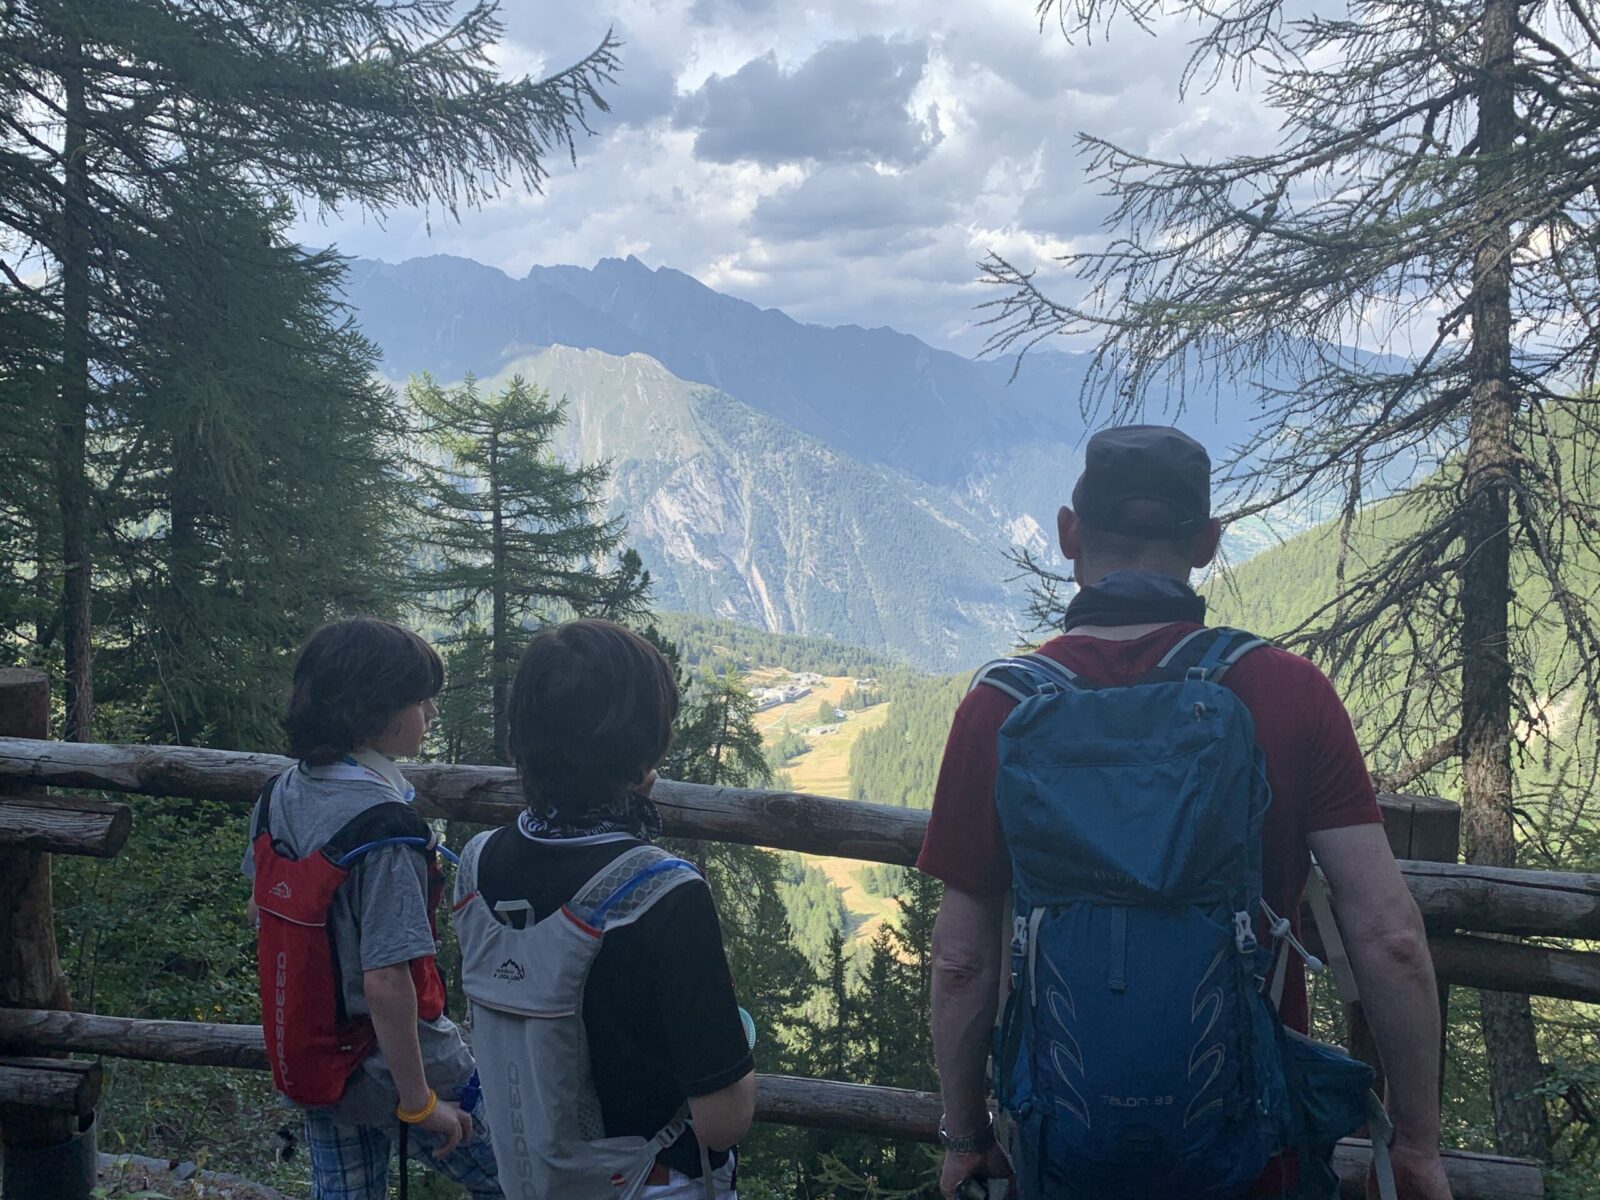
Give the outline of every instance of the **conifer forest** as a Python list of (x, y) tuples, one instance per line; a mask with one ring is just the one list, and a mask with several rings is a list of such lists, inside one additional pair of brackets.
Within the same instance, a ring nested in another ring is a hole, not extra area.
[[(1224, 553), (1196, 582), (1213, 620), (1256, 632), (1318, 664), (1346, 702), (1378, 791), (1458, 803), (1462, 865), (1579, 874), (1600, 897), (1600, 18), (1590, 0), (989, 0), (972, 7), (1021, 48), (992, 68), (932, 8), (698, 0), (617, 7), (514, 0), (0, 0), (0, 665), (47, 675), (53, 742), (285, 753), (281, 719), (296, 651), (324, 622), (364, 613), (405, 623), (437, 647), (446, 671), (423, 761), (501, 767), (512, 763), (509, 697), (519, 655), (541, 628), (601, 616), (637, 630), (667, 656), (684, 697), (662, 779), (928, 810), (953, 714), (978, 666), (1053, 636), (1075, 589), (1054, 535), (1090, 434), (1106, 425), (1173, 421), (1209, 445)], [(740, 1002), (756, 1022), (756, 1072), (938, 1092), (929, 1022), (938, 881), (904, 865), (679, 838), (711, 886)], [(63, 1002), (26, 1003), (0, 978), (0, 1005), (235, 1026), (261, 1023), (241, 807), (205, 799), (103, 793), (134, 816), (115, 857), (52, 856), (46, 877)], [(1547, 1196), (1600, 1200), (1600, 938), (1488, 935), (1557, 954), (1566, 982), (1535, 995), (1453, 984), (1445, 995), (1444, 1145), (1534, 1162)], [(311, 1195), (297, 1124), (261, 1071), (105, 1058), (98, 1150), (197, 1166), (194, 1180), (137, 1185), (104, 1173), (105, 1200), (230, 1195), (196, 1181), (219, 1172), (287, 1197)], [(938, 1197), (938, 1148), (866, 1133), (761, 1121), (741, 1147), (739, 1192), (752, 1200)], [(983, 147), (985, 104), (1044, 123), (1059, 85), (1076, 97), (1070, 137), (1016, 156)], [(1114, 98), (1146, 46), (1177, 123), (1151, 137)], [(616, 220), (591, 253), (588, 221), (673, 204), (684, 242)], [(1343, 1044), (1351, 1019), (1328, 981), (1312, 981), (1313, 1032)], [(1005, 220), (932, 195), (935, 170), (1017, 208)], [(19, 921), (23, 851), (0, 841), (0, 922)], [(461, 954), (446, 923), (439, 957), (453, 1006), (461, 1004)], [(893, 251), (899, 291), (873, 293), (859, 265)], [(759, 247), (742, 258), (692, 246), (737, 226)], [(905, 14), (899, 32), (850, 34), (859, 9)], [(947, 288), (915, 274), (948, 243), (959, 266)], [(782, 95), (788, 104), (757, 146), (752, 104)], [(483, 230), (509, 248), (493, 268), (463, 256)], [(684, 156), (680, 174), (627, 157), (646, 144)], [(466, 1194), (414, 1171), (410, 1194), (428, 1200)], [(1222, 114), (1246, 111), (1255, 140), (1234, 145)], [(937, 321), (915, 305), (942, 286), (953, 300)], [(436, 821), (457, 847), (482, 826)]]

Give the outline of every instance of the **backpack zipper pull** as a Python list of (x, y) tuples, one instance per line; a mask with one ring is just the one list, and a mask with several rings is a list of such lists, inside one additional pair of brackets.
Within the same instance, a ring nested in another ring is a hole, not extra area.
[(1015, 915), (1013, 921), (1013, 932), (1010, 945), (1011, 963), (1011, 988), (1013, 992), (1017, 991), (1023, 979), (1028, 952), (1028, 920), (1025, 916)]
[(1238, 911), (1233, 914), (1234, 935), (1237, 950), (1241, 954), (1253, 954), (1258, 948), (1258, 943), (1253, 930), (1253, 923), (1249, 911)]

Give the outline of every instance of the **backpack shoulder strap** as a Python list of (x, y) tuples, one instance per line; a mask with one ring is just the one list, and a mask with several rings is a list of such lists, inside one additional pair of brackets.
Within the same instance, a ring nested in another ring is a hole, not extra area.
[(453, 908), (458, 909), (477, 892), (477, 867), (483, 848), (495, 830), (486, 830), (475, 835), (463, 848), (461, 852), (455, 878), (455, 899)]
[(1141, 682), (1197, 678), (1218, 684), (1230, 669), (1247, 654), (1254, 650), (1270, 644), (1267, 640), (1235, 628), (1220, 626), (1196, 630), (1175, 644)]
[(251, 832), (252, 842), (263, 833), (270, 833), (270, 815), (272, 799), (279, 781), (282, 777), (281, 773), (269, 778), (258, 793), (255, 818)]
[(565, 907), (576, 917), (592, 928), (604, 932), (636, 921), (665, 894), (677, 887), (703, 879), (694, 864), (647, 843), (619, 856), (588, 881)]
[(1092, 686), (1071, 670), (1051, 657), (1038, 653), (993, 660), (982, 667), (975, 673), (968, 690), (984, 685), (995, 688), (1020, 703), (1050, 686), (1060, 690), (1089, 690)]
[(438, 837), (423, 818), (405, 802), (396, 800), (375, 804), (354, 817), (338, 830), (323, 847), (321, 853), (337, 866), (347, 867), (369, 852), (392, 845), (412, 846), (430, 856), (438, 846)]

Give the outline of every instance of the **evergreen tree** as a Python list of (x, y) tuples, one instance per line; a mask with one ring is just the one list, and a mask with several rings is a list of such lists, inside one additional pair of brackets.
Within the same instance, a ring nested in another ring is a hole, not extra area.
[[(500, 79), (488, 55), (500, 32), (492, 2), (333, 0), (287, 5), (271, 0), (8, 0), (0, 33), (0, 227), (6, 258), (0, 322), (29, 340), (0, 367), (10, 373), (19, 359), (44, 368), (50, 391), (27, 399), (47, 405), (52, 441), (55, 552), (39, 556), (45, 525), (34, 529), (35, 578), (58, 583), (68, 737), (86, 741), (92, 733), (95, 541), (100, 522), (95, 437), (106, 426), (141, 429), (141, 409), (118, 410), (117, 384), (148, 374), (144, 343), (129, 327), (179, 249), (212, 262), (218, 247), (168, 235), (188, 222), (205, 225), (217, 179), (229, 180), (265, 206), (280, 197), (299, 195), (327, 211), (350, 205), (375, 213), (408, 203), (451, 214), (499, 193), (509, 181), (538, 188), (553, 148), (568, 148), (617, 63), (610, 36), (580, 64), (545, 81)], [(16, 481), (6, 478), (4, 509), (15, 506)]]
[(680, 718), (678, 734), (665, 773), (684, 782), (739, 786), (755, 786), (769, 783), (772, 771), (759, 730), (755, 726), (756, 705), (741, 676), (731, 669), (702, 675), (688, 690), (689, 702)]
[(831, 929), (828, 936), (824, 973), (824, 984), (829, 1006), (829, 1019), (819, 1040), (817, 1058), (827, 1078), (849, 1080), (858, 1056), (853, 1049), (855, 1008), (848, 977), (848, 959), (845, 952), (845, 940), (842, 930)]
[(509, 762), (507, 703), (523, 628), (575, 615), (624, 619), (642, 612), (650, 581), (637, 555), (629, 550), (608, 564), (625, 537), (623, 522), (603, 517), (602, 489), (610, 473), (606, 465), (565, 466), (552, 455), (549, 444), (565, 419), (564, 404), (551, 404), (547, 393), (516, 375), (499, 391), (484, 395), (470, 376), (459, 388), (443, 388), (425, 376), (407, 386), (407, 400), (422, 418), (421, 439), (437, 456), (416, 463), (425, 497), (423, 541), (439, 561), (416, 572), (416, 585), (428, 596), (424, 604), (454, 621), (487, 616), (487, 628), (465, 635), (487, 640), (494, 761)]
[(352, 327), (336, 296), (343, 267), (330, 253), (307, 254), (286, 241), (287, 208), (258, 209), (250, 194), (219, 181), (205, 203), (169, 221), (166, 258), (131, 323), (144, 365), (107, 386), (117, 420), (90, 439), (104, 477), (95, 504), (105, 561), (101, 573), (101, 700), (124, 700), (152, 739), (276, 750), (283, 689), (294, 649), (315, 626), (336, 615), (395, 610), (403, 559), (396, 535), (407, 491), (394, 432), (401, 424), (392, 390), (376, 381), (377, 351)]
[[(718, 842), (704, 842), (685, 849), (701, 863), (716, 899), (731, 964), (744, 1004), (773, 1035), (768, 1050), (793, 1070), (792, 1046), (785, 1052), (782, 1031), (788, 1031), (791, 1040), (806, 1030), (800, 1013), (815, 987), (815, 972), (798, 948), (780, 892), (783, 864), (776, 852)], [(754, 721), (754, 701), (735, 671), (706, 674), (692, 684), (680, 681), (686, 696), (671, 750), (661, 772), (669, 778), (712, 786), (747, 787), (770, 783), (771, 774)]]
[[(995, 347), (1025, 345), (1056, 332), (1095, 335), (1101, 343), (1085, 402), (1116, 421), (1140, 419), (1150, 393), (1192, 392), (1219, 378), (1252, 380), (1261, 400), (1253, 435), (1224, 465), (1240, 517), (1295, 502), (1314, 514), (1342, 511), (1348, 533), (1367, 500), (1397, 481), (1429, 477), (1406, 500), (1407, 526), (1375, 560), (1354, 561), (1341, 549), (1337, 592), (1295, 636), (1350, 684), (1400, 698), (1385, 734), (1400, 752), (1386, 773), (1396, 787), (1444, 770), (1458, 771), (1466, 860), (1505, 867), (1516, 861), (1514, 746), (1520, 728), (1546, 737), (1552, 705), (1587, 723), (1600, 705), (1600, 625), (1594, 575), (1600, 543), (1600, 475), (1573, 467), (1600, 439), (1592, 391), (1600, 355), (1600, 241), (1600, 29), (1587, 5), (1566, 0), (1435, 0), (1401, 5), (1355, 0), (1332, 17), (1290, 11), (1280, 0), (1238, 0), (1220, 5), (1178, 4), (1201, 28), (1187, 81), (1261, 68), (1265, 101), (1283, 115), (1283, 137), (1275, 149), (1210, 163), (1165, 161), (1085, 137), (1091, 170), (1117, 199), (1111, 246), (1065, 259), (1086, 285), (1079, 300), (1050, 300), (1030, 273), (994, 257), (987, 274), (1005, 293), (996, 312)], [(1545, 1157), (1551, 1145), (1535, 1031), (1526, 997), (1482, 993), (1497, 1146), (1504, 1152)], [(1158, 9), (1152, 0), (1043, 0), (1068, 30), (1086, 30), (1121, 16), (1140, 22)], [(1557, 623), (1569, 645), (1560, 667), (1539, 677), (1531, 669), (1531, 646), (1545, 622)]]
[(444, 648), (445, 684), (437, 700), (439, 712), (431, 735), (437, 743), (437, 755), (441, 761), (457, 764), (482, 764), (495, 762), (493, 698), (490, 669), (490, 638), (483, 626), (474, 624), (451, 638)]

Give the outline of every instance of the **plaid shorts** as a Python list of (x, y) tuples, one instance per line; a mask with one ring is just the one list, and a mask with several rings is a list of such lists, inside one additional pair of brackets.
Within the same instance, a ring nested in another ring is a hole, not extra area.
[[(312, 1196), (317, 1200), (386, 1200), (390, 1165), (398, 1140), (398, 1126), (346, 1126), (336, 1124), (323, 1110), (305, 1111), (305, 1139), (312, 1176)], [(443, 1140), (441, 1136), (414, 1127), (408, 1130), (408, 1156), (465, 1188), (473, 1200), (503, 1200), (489, 1132), (479, 1104), (473, 1113), (473, 1139), (439, 1159), (430, 1152)]]

